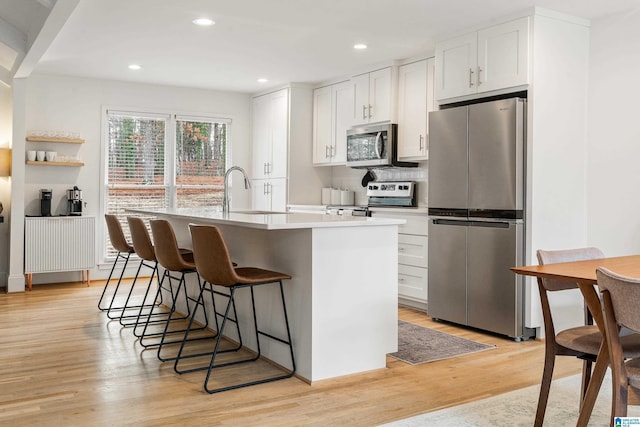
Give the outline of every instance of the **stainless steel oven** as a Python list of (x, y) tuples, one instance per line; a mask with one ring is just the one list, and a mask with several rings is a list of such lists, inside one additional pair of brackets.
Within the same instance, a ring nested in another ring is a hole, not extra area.
[(373, 168), (397, 166), (402, 167), (412, 167), (417, 166), (417, 163), (407, 162), (398, 162), (397, 157), (397, 124), (384, 123), (373, 125), (355, 127), (347, 131), (347, 166), (354, 168)]

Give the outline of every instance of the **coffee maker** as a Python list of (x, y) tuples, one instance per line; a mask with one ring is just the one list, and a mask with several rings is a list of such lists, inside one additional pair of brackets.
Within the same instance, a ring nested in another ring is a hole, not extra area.
[(75, 188), (67, 190), (67, 207), (68, 215), (79, 216), (77, 215), (82, 215), (82, 191), (76, 186), (73, 187)]
[(52, 193), (52, 189), (40, 189), (40, 204), (41, 210), (40, 212), (42, 217), (47, 217), (51, 216), (51, 209)]

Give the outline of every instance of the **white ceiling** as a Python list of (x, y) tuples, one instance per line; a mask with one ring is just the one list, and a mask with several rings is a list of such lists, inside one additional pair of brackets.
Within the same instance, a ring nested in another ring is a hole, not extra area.
[[(67, 22), (35, 66), (34, 72), (84, 76), (129, 81), (246, 92), (256, 92), (291, 82), (315, 83), (350, 74), (380, 62), (423, 55), (433, 51), (434, 40), (492, 22), (534, 6), (542, 7), (589, 19), (596, 19), (609, 14), (640, 11), (639, 0), (305, 0), (81, 0)], [(37, 3), (39, 11), (54, 0), (0, 0), (0, 17), (25, 32), (32, 31), (30, 20), (19, 17), (17, 3)], [(217, 22), (213, 27), (204, 28), (195, 26), (190, 22), (197, 17), (209, 17)], [(355, 42), (365, 42), (370, 47), (365, 51), (355, 51), (352, 47)], [(137, 72), (126, 67), (133, 62), (144, 67)], [(257, 84), (258, 77), (268, 77), (269, 83)]]

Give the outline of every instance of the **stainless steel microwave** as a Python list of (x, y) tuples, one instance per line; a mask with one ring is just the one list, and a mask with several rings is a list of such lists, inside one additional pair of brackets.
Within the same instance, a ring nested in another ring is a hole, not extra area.
[(374, 168), (398, 166), (399, 167), (414, 167), (419, 164), (411, 162), (399, 162), (397, 159), (397, 124), (384, 123), (382, 124), (370, 125), (354, 127), (347, 131), (347, 160), (346, 165), (353, 168)]

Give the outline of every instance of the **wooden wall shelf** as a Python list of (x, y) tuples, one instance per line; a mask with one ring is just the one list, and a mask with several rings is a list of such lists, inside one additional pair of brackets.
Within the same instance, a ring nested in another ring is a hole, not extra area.
[(28, 136), (25, 141), (34, 142), (48, 142), (61, 143), (80, 144), (85, 143), (85, 140), (80, 138), (72, 138), (56, 137), (34, 136)]
[(47, 166), (63, 166), (80, 167), (84, 166), (84, 162), (67, 162), (45, 161), (29, 161), (30, 160), (26, 161), (27, 166), (28, 165)]

